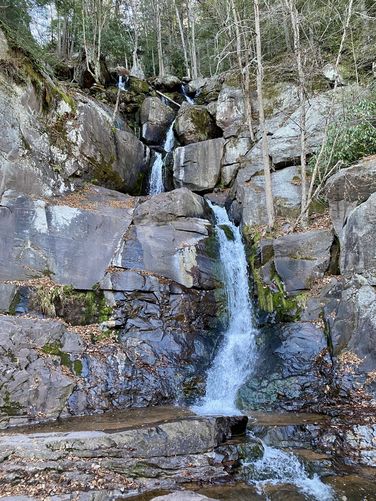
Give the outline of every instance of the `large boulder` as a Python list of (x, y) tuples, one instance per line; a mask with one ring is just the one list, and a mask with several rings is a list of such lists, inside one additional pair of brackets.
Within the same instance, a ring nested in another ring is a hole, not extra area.
[(123, 235), (131, 223), (134, 201), (128, 196), (102, 188), (88, 187), (82, 194), (64, 199), (34, 200), (24, 195), (9, 191), (4, 194), (1, 200), (0, 217), (1, 250), (0, 257), (0, 280), (23, 280), (52, 274), (56, 282), (73, 286), (79, 289), (90, 289), (102, 278)]
[(342, 237), (343, 227), (346, 223), (347, 219), (355, 207), (366, 201), (372, 193), (376, 192), (376, 157), (370, 157), (363, 160), (358, 164), (340, 171), (329, 178), (325, 190), (327, 199), (329, 203), (329, 208), (330, 216), (337, 234), (340, 238)]
[(358, 371), (373, 372), (376, 368), (376, 354), (374, 348), (376, 340), (376, 293), (373, 287), (369, 286), (366, 280), (359, 276), (348, 280), (338, 282), (326, 292), (326, 297), (335, 299), (331, 301), (324, 301), (324, 317), (327, 324), (333, 350), (333, 354), (337, 357), (346, 352), (353, 354), (357, 357), (356, 365)]
[[(237, 177), (235, 186), (236, 190), (236, 198), (232, 211), (237, 205), (241, 212), (241, 216), (243, 224), (250, 225), (267, 224), (267, 217), (265, 195), (265, 182), (263, 174), (258, 170), (259, 164), (246, 167), (240, 170)], [(271, 176), (272, 182), (272, 190), (275, 209), (277, 215), (293, 218), (298, 216), (300, 211), (301, 197), (301, 189), (299, 168), (293, 166), (278, 171), (272, 172)]]
[(275, 269), (282, 280), (287, 292), (293, 293), (310, 288), (315, 280), (323, 277), (330, 265), (331, 249), (333, 242), (333, 232), (330, 230), (317, 230), (301, 233), (296, 233), (283, 236), (273, 241), (274, 259)]
[(167, 130), (175, 118), (175, 113), (170, 107), (166, 105), (157, 97), (147, 97), (142, 104), (140, 112), (140, 117), (142, 129), (142, 137), (147, 144), (158, 145), (163, 145), (166, 135)]
[(173, 175), (174, 175), (174, 183), (176, 187), (186, 187), (193, 191), (202, 192), (212, 190), (217, 184), (220, 178), (221, 164), (223, 153), (224, 139), (218, 138), (177, 148), (175, 151)]
[(135, 224), (166, 223), (184, 217), (205, 219), (208, 214), (208, 210), (204, 199), (200, 196), (193, 193), (186, 188), (181, 188), (151, 198), (138, 206), (135, 211), (133, 220)]
[(216, 138), (221, 136), (221, 130), (216, 125), (215, 121), (204, 106), (192, 106), (183, 104), (179, 111), (174, 125), (175, 131), (181, 144), (185, 145)]
[(79, 100), (77, 108), (77, 115), (66, 122), (65, 127), (66, 140), (71, 149), (72, 156), (65, 157), (65, 168), (70, 175), (79, 173), (88, 180), (111, 189), (137, 194), (140, 190), (143, 177), (147, 175), (150, 154), (149, 149), (128, 130), (113, 129), (111, 112), (93, 100), (79, 95)]
[(347, 218), (347, 222), (342, 231), (340, 267), (342, 274), (347, 275), (357, 274), (362, 275), (368, 279), (370, 285), (376, 285), (376, 258), (375, 254), (376, 236), (375, 230), (376, 198), (376, 192), (363, 203), (353, 210)]
[(182, 85), (182, 81), (177, 77), (173, 75), (165, 75), (163, 76), (159, 76), (152, 80), (152, 83), (154, 87), (165, 92), (168, 91), (166, 92), (180, 91)]
[(217, 101), (220, 92), (222, 87), (222, 78), (217, 76), (209, 78), (200, 78), (190, 81), (188, 85), (188, 93), (191, 95), (195, 95), (195, 102), (198, 104), (205, 104)]
[(208, 253), (209, 243), (212, 237), (212, 225), (205, 217), (204, 201), (196, 195), (190, 194), (188, 190), (184, 189), (173, 192), (159, 194), (138, 207), (134, 222), (127, 232), (122, 243), (113, 259), (112, 265), (119, 267), (136, 269), (154, 273), (173, 280), (186, 287), (213, 288), (218, 285), (216, 274), (216, 258)]
[(230, 87), (224, 87), (221, 91), (218, 97), (218, 102), (216, 116), (217, 125), (223, 130), (230, 128), (235, 128), (241, 126), (245, 121), (245, 106), (243, 93), (241, 89)]
[[(338, 115), (342, 108), (341, 99), (342, 91), (338, 89), (337, 91), (331, 91), (313, 97), (309, 99), (306, 110), (306, 150), (307, 154), (314, 153), (320, 146), (324, 138), (326, 122), (330, 113), (333, 120)], [(300, 118), (301, 112), (300, 107), (292, 113), (283, 126), (276, 130), (269, 138), (269, 150), (272, 161), (274, 165), (290, 165), (294, 162), (299, 161), (301, 152), (300, 139)]]

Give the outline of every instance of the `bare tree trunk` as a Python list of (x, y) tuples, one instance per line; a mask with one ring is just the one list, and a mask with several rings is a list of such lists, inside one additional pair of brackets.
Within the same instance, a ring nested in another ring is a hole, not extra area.
[(156, 13), (157, 35), (157, 44), (158, 58), (159, 76), (164, 76), (165, 72), (165, 70), (163, 58), (162, 37), (161, 14), (160, 1), (156, 0)]
[(263, 99), (263, 72), (262, 55), (261, 40), (260, 17), (259, 0), (254, 0), (255, 27), (256, 39), (257, 74), (257, 89), (259, 109), (259, 116), (260, 128), (262, 132), (262, 150), (264, 174), (266, 207), (269, 228), (273, 227), (275, 219), (271, 181), (270, 164), (269, 154), (268, 139), (265, 121)]
[[(325, 174), (323, 180), (318, 187), (315, 188), (315, 184), (318, 176), (322, 157), (327, 140), (331, 114), (332, 114), (335, 97), (335, 93), (334, 92), (331, 103), (325, 129), (323, 142), (316, 160), (313, 171), (308, 192), (305, 212), (307, 212), (314, 197), (321, 191), (324, 181), (328, 178), (328, 174)], [(347, 11), (346, 21), (345, 21), (340, 45), (337, 56), (335, 68), (337, 72), (341, 58), (344, 44), (346, 38), (352, 15), (353, 0), (349, 0)], [(338, 85), (338, 78), (334, 85), (334, 91)], [(297, 224), (301, 218), (300, 216), (295, 224)], [(334, 168), (330, 170), (330, 175), (334, 170)]]
[(187, 48), (185, 40), (184, 32), (183, 27), (180, 16), (179, 10), (175, 0), (173, 0), (174, 5), (180, 34), (183, 52), (184, 60), (187, 76), (189, 78), (191, 78), (191, 70), (189, 64)]
[(306, 141), (306, 110), (305, 87), (305, 78), (302, 60), (299, 25), (299, 15), (296, 7), (295, 0), (286, 0), (286, 5), (290, 13), (292, 29), (293, 29), (293, 42), (298, 74), (299, 88), (300, 120), (300, 134), (301, 156), (301, 213), (303, 226), (307, 225), (307, 215), (306, 211), (307, 197), (307, 164)]
[(194, 0), (188, 0), (188, 14), (189, 22), (191, 37), (191, 58), (192, 78), (197, 80), (198, 76), (197, 55), (196, 45), (195, 22), (195, 17), (194, 8), (193, 4)]

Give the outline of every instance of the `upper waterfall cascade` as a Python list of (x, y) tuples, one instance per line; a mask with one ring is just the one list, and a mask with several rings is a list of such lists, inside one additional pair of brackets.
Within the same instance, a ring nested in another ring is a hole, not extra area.
[(195, 104), (194, 99), (187, 95), (186, 88), (183, 84), (181, 87), (182, 91), (182, 93), (185, 99), (189, 104), (193, 105)]
[[(165, 191), (164, 180), (163, 181), (164, 173), (164, 161), (162, 153), (156, 152), (155, 155), (155, 159), (153, 163), (150, 177), (149, 186), (149, 195), (155, 195), (161, 193)], [(169, 153), (173, 150), (175, 142), (174, 129), (174, 121), (172, 123), (167, 131), (165, 140), (163, 148), (166, 153)]]
[(249, 375), (255, 359), (256, 353), (255, 339), (257, 334), (257, 330), (254, 324), (253, 309), (250, 299), (246, 256), (239, 228), (230, 221), (225, 208), (213, 205), (209, 203), (215, 216), (220, 258), (223, 270), (223, 276), (227, 298), (228, 324), (223, 340), (207, 376), (206, 393), (203, 401), (192, 409), (200, 414), (238, 414), (236, 403), (237, 391)]

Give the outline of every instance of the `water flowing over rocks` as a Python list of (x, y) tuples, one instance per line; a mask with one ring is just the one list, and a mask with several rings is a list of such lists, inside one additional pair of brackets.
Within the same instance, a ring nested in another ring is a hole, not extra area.
[[(265, 192), (257, 105), (252, 93), (254, 142), (245, 119), (246, 108), (238, 76), (232, 73), (193, 81), (167, 76), (147, 81), (131, 76), (123, 89), (90, 85), (86, 93), (70, 83), (55, 83), (24, 56), (11, 49), (0, 29), (0, 108), (3, 119), (0, 147), (0, 427), (31, 425), (82, 415), (86, 421), (83, 429), (28, 428), (12, 434), (4, 430), (0, 437), (0, 482), (8, 495), (44, 497), (45, 491), (32, 492), (36, 483), (55, 488), (47, 493), (57, 500), (117, 499), (153, 491), (174, 492), (169, 499), (204, 499), (181, 489), (197, 490), (197, 484), (247, 482), (247, 493), (282, 494), (301, 496), (306, 486), (318, 488), (313, 495), (330, 492), (318, 477), (333, 474), (339, 464), (375, 466), (375, 331), (375, 260), (374, 255), (375, 189), (373, 156), (335, 174), (325, 184), (329, 215), (324, 208), (315, 227), (294, 228), (301, 204), (299, 104), (296, 85), (281, 82), (269, 86), (265, 97), (276, 227), (266, 232)], [(254, 417), (247, 438), (232, 440), (232, 436), (245, 431), (246, 418), (179, 416), (182, 409), (173, 409), (173, 418), (138, 422), (135, 427), (102, 428), (97, 420), (89, 430), (89, 416), (132, 408), (176, 404), (200, 406), (202, 412), (225, 412), (224, 404), (230, 402), (231, 412), (317, 411), (331, 416), (331, 420), (262, 425)], [(315, 154), (321, 147), (329, 108), (333, 119), (352, 87), (313, 93), (307, 101), (307, 154)], [(164, 186), (152, 191), (148, 184), (156, 158)], [(295, 454), (279, 451), (273, 447), (293, 448)], [(271, 485), (261, 485), (267, 472)], [(182, 105), (175, 105), (158, 91)], [(278, 473), (273, 466), (283, 464)]]

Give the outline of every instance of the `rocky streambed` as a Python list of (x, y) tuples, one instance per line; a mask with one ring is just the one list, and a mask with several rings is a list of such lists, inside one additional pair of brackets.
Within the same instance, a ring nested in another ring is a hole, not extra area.
[[(115, 500), (126, 499), (147, 501), (159, 496), (175, 493), (171, 499), (183, 501), (188, 490), (187, 499), (199, 500), (201, 495), (212, 499), (237, 501), (259, 499), (286, 500), (323, 499), (373, 500), (376, 484), (371, 466), (375, 459), (371, 450), (375, 435), (376, 426), (335, 421), (321, 415), (253, 413), (249, 416), (222, 417), (218, 416), (208, 417), (197, 416), (187, 409), (172, 407), (160, 407), (147, 409), (135, 409), (96, 416), (80, 417), (49, 424), (4, 430), (0, 436), (0, 494), (6, 499), (97, 500)], [(341, 437), (343, 443), (347, 442), (348, 450), (333, 447)], [(360, 458), (351, 454), (351, 444), (358, 450), (363, 447)]]

